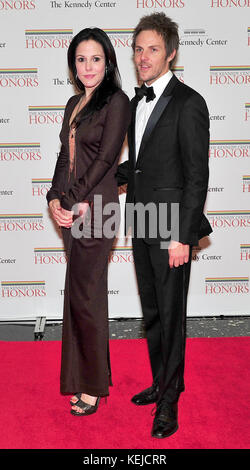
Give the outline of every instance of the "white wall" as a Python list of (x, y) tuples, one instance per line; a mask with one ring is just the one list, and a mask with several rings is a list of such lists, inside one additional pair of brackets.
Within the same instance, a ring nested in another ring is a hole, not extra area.
[[(249, 63), (250, 41), (250, 0), (139, 0), (95, 1), (1, 0), (0, 5), (0, 166), (1, 170), (0, 199), (0, 320), (31, 319), (39, 315), (53, 319), (62, 318), (64, 280), (66, 261), (60, 236), (49, 216), (45, 195), (50, 186), (59, 149), (59, 135), (64, 107), (73, 90), (68, 78), (67, 63), (67, 48), (72, 36), (85, 27), (98, 26), (108, 32), (116, 50), (124, 91), (132, 98), (136, 81), (132, 60), (131, 39), (132, 31), (142, 15), (163, 11), (179, 24), (180, 49), (176, 72), (178, 78), (201, 93), (207, 101), (211, 120), (210, 178), (206, 212), (215, 230), (209, 239), (203, 239), (193, 253), (192, 271), (188, 307), (188, 316), (249, 314), (250, 214), (249, 196), (250, 192), (250, 67)], [(134, 271), (131, 240), (123, 240), (123, 220), (119, 235), (110, 257), (109, 274), (109, 295), (110, 317), (141, 317), (141, 311)], [(121, 159), (127, 159), (126, 146)], [(120, 199), (123, 211), (124, 195)]]

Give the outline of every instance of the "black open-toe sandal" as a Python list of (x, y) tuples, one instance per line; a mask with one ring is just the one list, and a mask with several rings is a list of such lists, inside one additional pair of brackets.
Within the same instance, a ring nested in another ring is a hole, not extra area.
[(76, 393), (73, 395), (79, 399), (75, 402), (71, 401), (73, 400), (71, 398), (70, 403), (72, 406), (76, 405), (81, 398), (82, 393), (80, 392), (78, 393)]
[(100, 400), (100, 397), (98, 397), (95, 405), (91, 405), (84, 402), (79, 398), (76, 405), (75, 403), (73, 406), (76, 406), (82, 409), (83, 411), (81, 412), (71, 409), (71, 414), (75, 415), (76, 416), (83, 416), (92, 414), (96, 412), (98, 408)]

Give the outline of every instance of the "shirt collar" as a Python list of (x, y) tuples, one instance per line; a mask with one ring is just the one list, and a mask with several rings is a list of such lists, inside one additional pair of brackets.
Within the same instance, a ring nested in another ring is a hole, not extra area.
[[(157, 98), (161, 95), (169, 82), (173, 75), (173, 74), (170, 69), (168, 72), (163, 75), (154, 82), (153, 82), (151, 86), (153, 86), (154, 92)], [(146, 86), (150, 86), (148, 85), (145, 83)]]

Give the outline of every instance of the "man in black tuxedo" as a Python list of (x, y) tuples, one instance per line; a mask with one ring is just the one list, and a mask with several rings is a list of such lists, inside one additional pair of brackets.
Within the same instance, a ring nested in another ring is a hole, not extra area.
[[(118, 185), (127, 184), (126, 211), (126, 226), (134, 225), (133, 252), (145, 326), (153, 380), (153, 385), (134, 396), (131, 401), (137, 405), (156, 403), (156, 409), (151, 436), (161, 438), (168, 437), (178, 429), (177, 405), (180, 394), (184, 389), (184, 370), (186, 307), (191, 261), (191, 247), (198, 244), (198, 240), (212, 231), (209, 223), (203, 213), (208, 183), (209, 114), (205, 101), (197, 92), (179, 81), (170, 70), (179, 46), (178, 26), (163, 13), (156, 13), (142, 18), (135, 29), (133, 39), (134, 60), (140, 80), (144, 82), (141, 88), (136, 88), (136, 96), (131, 100), (132, 118), (128, 134), (129, 152), (129, 160), (119, 165), (117, 175)], [(131, 214), (131, 207), (138, 204), (146, 208), (144, 221), (137, 210)], [(151, 216), (149, 203), (154, 206), (157, 218)], [(170, 234), (165, 230), (171, 225)]]

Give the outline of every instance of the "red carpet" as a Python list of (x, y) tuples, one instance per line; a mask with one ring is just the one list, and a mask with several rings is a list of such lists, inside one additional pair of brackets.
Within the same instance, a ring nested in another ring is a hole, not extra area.
[(69, 398), (59, 394), (60, 342), (43, 341), (39, 342), (0, 342), (1, 366), (1, 418), (0, 449), (249, 449), (250, 445), (249, 429), (250, 421), (249, 398), (249, 367), (250, 337), (239, 338), (196, 338), (187, 340), (186, 367), (186, 391), (182, 394), (179, 405), (179, 430), (168, 439), (153, 439), (150, 434), (153, 419), (151, 412), (153, 405), (138, 408), (130, 402), (130, 397), (152, 383), (145, 340), (110, 340), (110, 346), (113, 380), (114, 386), (110, 388), (110, 395), (106, 403), (102, 399), (97, 413), (88, 417), (75, 417), (70, 414)]

